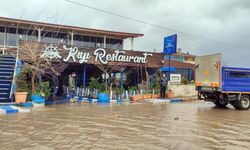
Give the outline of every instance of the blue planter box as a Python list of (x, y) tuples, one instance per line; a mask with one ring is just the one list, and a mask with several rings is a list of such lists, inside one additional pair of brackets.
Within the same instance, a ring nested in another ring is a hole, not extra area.
[(31, 98), (32, 102), (37, 103), (45, 103), (45, 99), (42, 97), (38, 95), (32, 95)]
[(101, 103), (110, 103), (110, 99), (108, 94), (103, 93), (99, 93), (98, 96), (98, 101), (96, 102)]
[(31, 99), (32, 101), (38, 99), (43, 98), (41, 96), (37, 95), (31, 95)]
[(33, 107), (33, 106), (32, 102), (24, 102), (26, 103), (22, 103), (18, 104), (18, 106), (25, 107)]

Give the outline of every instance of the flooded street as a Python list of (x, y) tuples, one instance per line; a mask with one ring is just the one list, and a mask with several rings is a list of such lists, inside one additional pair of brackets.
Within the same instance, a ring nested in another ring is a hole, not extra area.
[(135, 103), (125, 104), (112, 104), (108, 106), (93, 104), (66, 104), (51, 106), (46, 106), (45, 109), (35, 110), (30, 113), (24, 113), (0, 116), (0, 149), (6, 150), (11, 149), (45, 149), (43, 150), (56, 149), (64, 150), (73, 149), (166, 149), (172, 149), (176, 150), (181, 149), (248, 149), (250, 146), (250, 111), (236, 111), (230, 105), (229, 109), (221, 109), (215, 108), (213, 104), (205, 102), (195, 102), (191, 103), (183, 103), (159, 104), (145, 103), (139, 104)]

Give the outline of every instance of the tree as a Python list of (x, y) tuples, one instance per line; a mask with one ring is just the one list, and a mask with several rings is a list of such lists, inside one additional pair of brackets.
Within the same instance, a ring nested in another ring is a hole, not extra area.
[(39, 72), (40, 73), (45, 74), (45, 71), (49, 69), (50, 69), (55, 72), (54, 65), (50, 59), (46, 57), (41, 57), (43, 47), (41, 43), (37, 42), (22, 42), (22, 49), (23, 50), (19, 51), (19, 56), (21, 56), (24, 61), (26, 66), (29, 68), (30, 68), (31, 76), (31, 88), (33, 94), (36, 90), (36, 80)]

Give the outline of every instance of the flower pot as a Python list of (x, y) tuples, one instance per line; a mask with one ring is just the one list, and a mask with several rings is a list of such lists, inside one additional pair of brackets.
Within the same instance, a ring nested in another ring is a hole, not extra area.
[(152, 97), (152, 95), (150, 94), (144, 94), (143, 97), (143, 99), (151, 99)]
[(174, 93), (172, 91), (168, 91), (167, 94), (167, 98), (171, 99), (174, 98)]
[(41, 103), (45, 103), (45, 99), (39, 95), (32, 94), (31, 97), (32, 102), (40, 104)]
[(109, 95), (105, 93), (99, 93), (98, 96), (98, 101), (96, 102), (103, 103), (109, 103), (110, 101)]
[(160, 98), (160, 95), (158, 94), (152, 94), (152, 98)]
[(16, 92), (14, 93), (15, 95), (15, 102), (18, 103), (22, 103), (26, 102), (27, 97), (28, 93), (29, 92)]
[(133, 101), (143, 100), (143, 95), (134, 95), (136, 96), (132, 96), (131, 99)]

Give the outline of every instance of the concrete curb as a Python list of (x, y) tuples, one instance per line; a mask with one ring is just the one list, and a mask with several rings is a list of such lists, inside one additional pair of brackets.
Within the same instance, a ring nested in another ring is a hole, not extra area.
[(182, 99), (178, 98), (173, 98), (175, 99), (149, 99), (149, 102), (156, 103), (175, 103), (182, 102)]
[(10, 106), (6, 105), (8, 106), (0, 106), (0, 114), (4, 114), (17, 113), (23, 113), (30, 112), (30, 109), (26, 109), (21, 107), (15, 106)]

